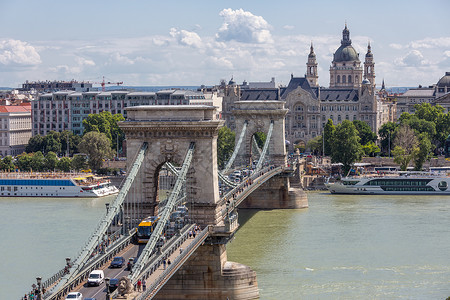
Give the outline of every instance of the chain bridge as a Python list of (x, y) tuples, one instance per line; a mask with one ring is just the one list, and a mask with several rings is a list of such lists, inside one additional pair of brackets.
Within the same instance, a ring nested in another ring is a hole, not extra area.
[[(256, 273), (247, 266), (234, 262), (227, 261), (226, 245), (238, 228), (238, 208), (278, 209), (307, 207), (307, 196), (298, 186), (297, 159), (287, 159), (285, 143), (284, 119), (287, 112), (282, 101), (242, 101), (236, 103), (233, 112), (236, 124), (236, 139), (234, 152), (222, 171), (217, 168), (217, 133), (225, 121), (215, 119), (215, 108), (208, 106), (140, 106), (127, 108), (128, 119), (118, 124), (125, 133), (127, 141), (127, 176), (117, 197), (109, 204), (105, 213), (82, 249), (74, 259), (66, 258), (66, 266), (46, 280), (38, 280), (37, 293), (39, 299), (64, 299), (69, 292), (80, 292), (85, 297), (101, 299), (259, 299)], [(150, 216), (158, 216), (145, 243), (138, 244), (140, 222)], [(107, 287), (103, 283), (98, 287), (87, 287), (86, 282), (91, 270), (104, 270)], [(115, 255), (133, 259), (130, 268), (108, 269), (110, 262)], [(173, 220), (173, 214), (180, 206), (188, 208), (187, 216)], [(119, 286), (113, 292), (109, 286), (111, 277), (119, 278)], [(254, 138), (259, 133), (265, 133), (265, 141)], [(168, 234), (175, 227), (175, 232)]]

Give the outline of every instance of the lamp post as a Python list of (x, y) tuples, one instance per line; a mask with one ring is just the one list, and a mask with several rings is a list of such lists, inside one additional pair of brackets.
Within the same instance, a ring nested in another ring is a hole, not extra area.
[(36, 277), (37, 285), (37, 300), (41, 300), (42, 299), (41, 294), (41, 289), (42, 277)]
[(110, 278), (108, 277), (105, 278), (106, 290), (106, 300), (110, 300), (110, 289), (109, 291), (110, 283)]

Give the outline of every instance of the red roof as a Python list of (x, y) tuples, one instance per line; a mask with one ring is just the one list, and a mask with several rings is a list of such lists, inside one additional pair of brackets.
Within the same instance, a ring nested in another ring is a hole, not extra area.
[(0, 113), (5, 113), (22, 112), (30, 112), (31, 110), (31, 105), (27, 106), (9, 105), (2, 105), (4, 106), (0, 106)]

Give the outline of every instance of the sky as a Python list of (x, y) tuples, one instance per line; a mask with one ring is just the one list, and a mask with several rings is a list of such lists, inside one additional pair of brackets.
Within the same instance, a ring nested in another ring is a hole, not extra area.
[(193, 86), (219, 84), (222, 79), (229, 80), (233, 78), (237, 83), (267, 81), (274, 77), (278, 84), (288, 85), (291, 75), (302, 78), (306, 71), (307, 56), (312, 42), (317, 56), (320, 86), (329, 87), (329, 69), (334, 51), (339, 47), (345, 23), (349, 29), (353, 47), (358, 51), (362, 63), (370, 41), (375, 63), (376, 83), (379, 88), (383, 79), (387, 87), (434, 85), (450, 68), (450, 0), (342, 1), (231, 0), (173, 1), (134, 0), (120, 1), (0, 0), (0, 86), (17, 88), (26, 81), (51, 80), (69, 80), (101, 82), (103, 77), (109, 82), (121, 82), (128, 86)]

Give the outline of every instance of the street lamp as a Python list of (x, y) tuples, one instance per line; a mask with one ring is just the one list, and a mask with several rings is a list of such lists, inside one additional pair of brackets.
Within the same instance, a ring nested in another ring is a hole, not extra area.
[(41, 294), (41, 289), (42, 277), (36, 277), (37, 285), (37, 300), (41, 300), (42, 299)]
[(110, 278), (108, 277), (105, 278), (106, 290), (106, 300), (110, 300), (110, 293), (109, 289), (110, 285)]
[(390, 141), (391, 135), (391, 131), (389, 130), (388, 140), (389, 152), (389, 158), (391, 158), (391, 145)]

